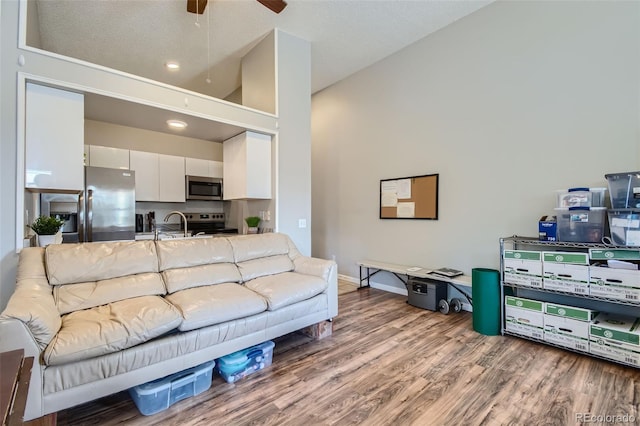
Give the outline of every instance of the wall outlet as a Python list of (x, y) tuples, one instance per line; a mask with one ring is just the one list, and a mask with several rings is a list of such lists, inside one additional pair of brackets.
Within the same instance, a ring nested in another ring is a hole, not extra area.
[(307, 223), (306, 219), (299, 219), (299, 228), (306, 228), (307, 224)]

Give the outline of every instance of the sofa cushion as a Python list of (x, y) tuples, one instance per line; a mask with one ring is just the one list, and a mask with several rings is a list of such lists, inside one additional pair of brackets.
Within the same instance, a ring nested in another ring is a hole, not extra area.
[(246, 282), (245, 286), (259, 294), (267, 300), (268, 306), (268, 310), (273, 311), (281, 308), (312, 297), (325, 291), (329, 284), (319, 277), (292, 272), (279, 273), (281, 274), (265, 276)]
[(286, 235), (277, 233), (267, 233), (263, 234), (234, 236), (227, 239), (233, 248), (233, 253), (236, 263), (242, 262), (259, 258), (269, 257), (279, 255), (289, 255), (289, 239)]
[(60, 314), (64, 314), (75, 311), (94, 307), (125, 299), (149, 295), (164, 295), (166, 291), (164, 283), (159, 273), (145, 273), (99, 281), (55, 286), (53, 290), (53, 295)]
[(43, 360), (47, 365), (57, 365), (90, 358), (118, 351), (141, 343), (166, 333), (178, 327), (182, 321), (182, 317), (177, 309), (161, 297), (157, 296), (145, 296), (136, 298), (128, 299), (81, 311), (75, 311), (62, 317), (62, 327), (47, 347), (44, 353)]
[(166, 285), (168, 293), (170, 293), (194, 287), (204, 286), (228, 282), (240, 282), (241, 276), (236, 265), (232, 263), (217, 263), (191, 267), (166, 270), (162, 272), (162, 276)]
[(164, 240), (156, 242), (158, 254), (159, 270), (164, 271), (169, 269), (182, 268), (217, 263), (234, 263), (234, 256), (232, 248), (227, 238), (218, 238), (178, 239), (176, 240)]
[(237, 265), (244, 282), (263, 276), (277, 274), (294, 270), (294, 264), (287, 255), (275, 255), (273, 256), (258, 258), (238, 263)]
[(183, 317), (183, 321), (179, 328), (182, 332), (241, 318), (247, 317), (265, 311), (267, 307), (267, 303), (262, 297), (239, 284), (233, 283), (224, 283), (215, 285), (188, 289), (168, 295), (166, 299), (179, 309)]
[(158, 272), (158, 262), (154, 241), (122, 241), (118, 242), (73, 244), (55, 244), (47, 246), (45, 254), (49, 284), (58, 285), (89, 282), (109, 279), (128, 275), (152, 272)]

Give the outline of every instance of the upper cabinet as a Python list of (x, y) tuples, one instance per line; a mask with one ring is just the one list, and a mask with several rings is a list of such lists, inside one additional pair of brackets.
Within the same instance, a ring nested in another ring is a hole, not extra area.
[(171, 155), (158, 154), (159, 182), (159, 201), (166, 202), (186, 202), (185, 193), (186, 189), (185, 178), (185, 158)]
[(185, 160), (185, 174), (191, 176), (196, 176), (218, 178), (223, 178), (223, 162), (218, 161), (190, 158), (186, 157)]
[(81, 191), (84, 186), (84, 170), (83, 166), (84, 146), (84, 96), (80, 94), (31, 83), (27, 83), (26, 93), (25, 130), (25, 187), (32, 190)]
[(99, 167), (123, 169), (130, 169), (129, 150), (117, 148), (94, 145), (89, 145), (89, 158), (88, 165), (95, 167)]
[(223, 175), (225, 200), (240, 199), (271, 199), (271, 136), (248, 131), (223, 142), (223, 156), (224, 164)]
[(136, 201), (159, 201), (159, 167), (157, 157), (159, 154), (132, 150), (130, 152), (130, 169), (135, 171), (135, 197)]
[(182, 202), (185, 202), (185, 164), (184, 157), (145, 152), (130, 150), (130, 166), (135, 172), (136, 201)]

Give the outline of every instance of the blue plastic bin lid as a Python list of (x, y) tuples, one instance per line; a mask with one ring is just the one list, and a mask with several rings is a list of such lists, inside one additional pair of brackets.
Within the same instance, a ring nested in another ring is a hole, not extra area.
[(263, 353), (273, 349), (275, 345), (273, 341), (267, 341), (255, 346), (238, 351), (228, 355), (222, 357), (218, 359), (218, 367), (221, 368), (226, 367), (230, 368), (234, 368), (241, 367), (252, 359), (251, 353), (255, 351), (259, 351)]
[(204, 374), (206, 374), (207, 370), (212, 370), (215, 364), (215, 361), (209, 361), (200, 365), (178, 372), (172, 374), (134, 387), (133, 390), (139, 395), (145, 395), (154, 394), (171, 388), (172, 382), (179, 378), (193, 374), (195, 377)]

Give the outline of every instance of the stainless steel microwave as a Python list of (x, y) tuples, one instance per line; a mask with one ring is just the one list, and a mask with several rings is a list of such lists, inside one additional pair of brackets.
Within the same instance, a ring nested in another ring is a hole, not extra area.
[(186, 176), (186, 199), (191, 200), (223, 200), (223, 195), (222, 178), (216, 178), (192, 176)]

